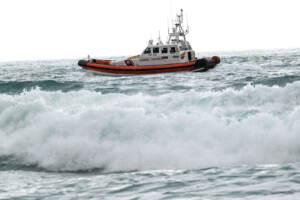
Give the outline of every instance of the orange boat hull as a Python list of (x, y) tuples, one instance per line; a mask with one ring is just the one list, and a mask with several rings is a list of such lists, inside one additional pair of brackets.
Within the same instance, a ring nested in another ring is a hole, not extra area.
[(79, 66), (87, 70), (104, 73), (115, 74), (146, 74), (165, 73), (172, 72), (195, 71), (207, 71), (207, 70), (215, 67), (219, 63), (220, 59), (213, 57), (211, 58), (204, 58), (189, 62), (173, 64), (159, 65), (136, 66), (126, 66), (114, 65), (110, 65), (110, 61), (106, 60), (95, 60), (97, 59), (89, 60), (80, 60), (78, 63)]

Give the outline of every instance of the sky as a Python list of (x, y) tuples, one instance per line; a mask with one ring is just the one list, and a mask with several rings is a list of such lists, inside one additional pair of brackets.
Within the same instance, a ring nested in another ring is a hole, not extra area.
[(182, 8), (184, 12), (185, 25), (188, 21), (190, 32), (186, 37), (196, 52), (220, 51), (237, 51), (255, 49), (300, 48), (300, 0), (150, 0), (40, 0), (0, 0), (0, 61), (29, 60), (75, 58), (82, 58), (88, 55), (96, 57), (119, 56), (127, 56), (140, 54), (148, 44), (149, 39), (157, 39), (160, 32), (162, 40), (166, 42), (168, 26), (171, 26), (171, 20), (175, 18), (175, 14)]

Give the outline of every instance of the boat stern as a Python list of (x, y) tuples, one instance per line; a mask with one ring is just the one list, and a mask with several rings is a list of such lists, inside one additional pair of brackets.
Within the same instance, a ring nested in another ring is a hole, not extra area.
[(195, 70), (192, 71), (196, 72), (203, 72), (213, 68), (220, 63), (221, 59), (217, 56), (214, 56), (209, 58), (205, 58), (197, 59), (195, 62)]

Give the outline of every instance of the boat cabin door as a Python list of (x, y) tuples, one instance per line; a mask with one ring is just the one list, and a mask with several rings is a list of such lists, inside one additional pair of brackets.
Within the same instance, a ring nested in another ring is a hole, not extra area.
[(188, 58), (190, 62), (192, 59), (192, 55), (190, 51), (188, 53)]

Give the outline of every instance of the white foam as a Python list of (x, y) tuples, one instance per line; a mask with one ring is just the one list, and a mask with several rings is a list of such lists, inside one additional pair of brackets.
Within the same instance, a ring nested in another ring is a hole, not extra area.
[(88, 91), (64, 92), (47, 92), (36, 89), (12, 96), (0, 93), (0, 156), (7, 155), (18, 157), (24, 164), (35, 164), (50, 170), (83, 170), (104, 167), (107, 171), (124, 170), (171, 169), (192, 169), (210, 166), (251, 163), (275, 163), (299, 161), (300, 151), (299, 140), (300, 121), (299, 90), (300, 82), (296, 82), (283, 87), (254, 86), (249, 85), (240, 90), (227, 89), (219, 92), (200, 92), (192, 91), (185, 93), (171, 93), (158, 96), (152, 96), (144, 94), (127, 95), (121, 94), (104, 94)]

